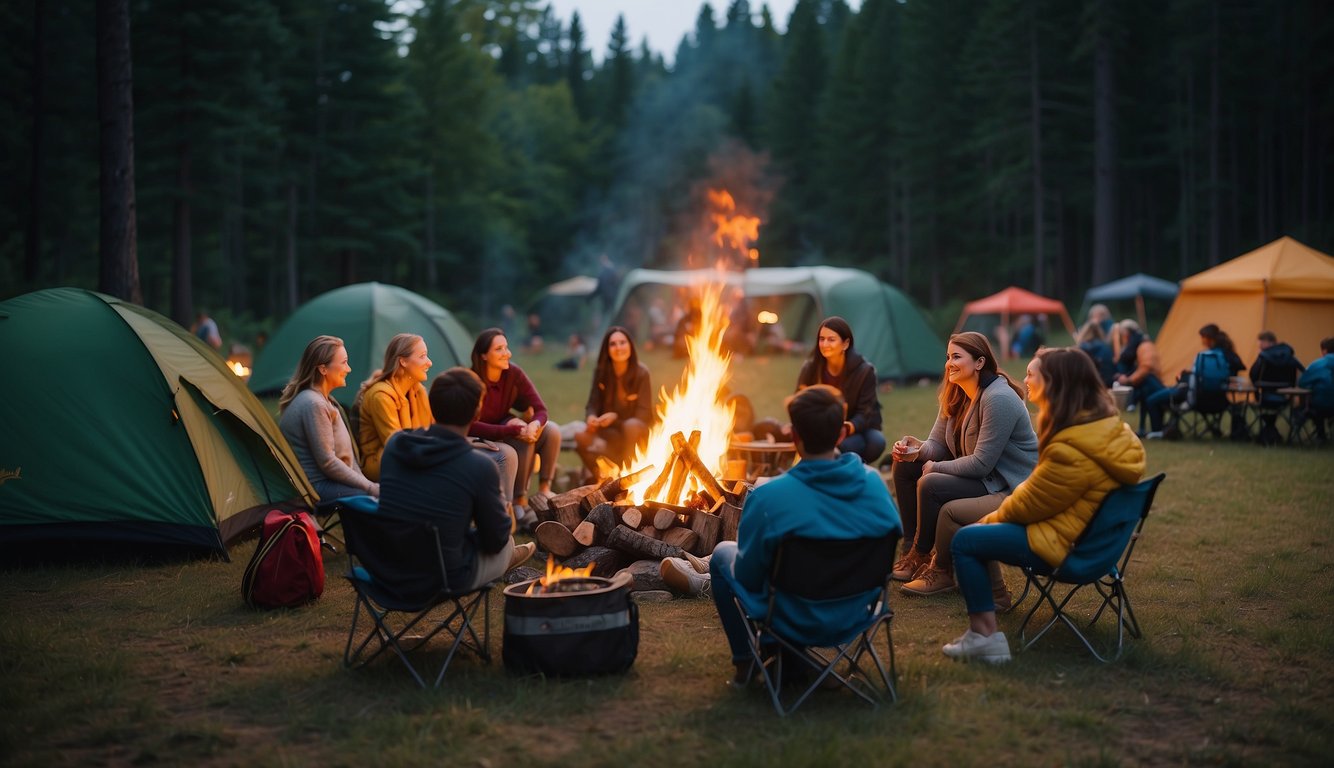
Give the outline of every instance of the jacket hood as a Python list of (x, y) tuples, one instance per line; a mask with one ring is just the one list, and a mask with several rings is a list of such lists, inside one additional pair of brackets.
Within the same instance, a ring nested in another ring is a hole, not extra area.
[(1063, 442), (1075, 448), (1101, 467), (1115, 481), (1124, 485), (1138, 482), (1142, 476), (1146, 466), (1146, 455), (1143, 444), (1119, 414), (1083, 424), (1068, 427), (1052, 437), (1051, 443)]
[(437, 425), (425, 429), (404, 430), (392, 436), (385, 449), (385, 453), (395, 455), (404, 465), (417, 468), (432, 467), (452, 460), (472, 450), (471, 443), (464, 437)]
[(1277, 366), (1287, 366), (1296, 367), (1299, 363), (1292, 348), (1288, 343), (1280, 342), (1268, 348), (1260, 351), (1259, 357), (1269, 364)]
[(824, 495), (850, 501), (864, 498), (867, 469), (861, 458), (855, 453), (844, 453), (831, 460), (801, 460), (786, 473), (794, 479)]

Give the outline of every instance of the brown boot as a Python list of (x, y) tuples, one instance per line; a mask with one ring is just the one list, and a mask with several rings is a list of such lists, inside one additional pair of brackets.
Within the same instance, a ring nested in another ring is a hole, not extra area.
[(929, 554), (918, 553), (913, 547), (894, 564), (891, 579), (906, 582), (912, 580), (923, 567), (929, 564)]
[(919, 572), (915, 579), (903, 585), (901, 591), (906, 594), (926, 596), (952, 591), (956, 588), (956, 582), (951, 572), (938, 568), (933, 560), (928, 567)]

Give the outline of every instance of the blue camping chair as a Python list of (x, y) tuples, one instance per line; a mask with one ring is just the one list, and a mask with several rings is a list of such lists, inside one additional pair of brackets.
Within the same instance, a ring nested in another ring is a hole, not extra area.
[[(362, 502), (344, 505), (340, 512), (350, 566), (345, 577), (357, 593), (344, 656), (344, 665), (349, 668), (364, 667), (388, 649), (397, 655), (421, 688), (428, 685), (409, 654), (422, 650), (438, 634), (450, 639), (448, 650), (436, 674), (433, 687), (439, 687), (452, 660), (460, 649), (467, 648), (485, 662), (489, 662), (489, 599), (491, 583), (471, 590), (457, 590), (449, 584), (439, 530), (429, 522), (398, 518), (381, 513)], [(473, 624), (480, 610), (482, 625), (480, 638)]]
[[(1099, 661), (1108, 662), (1119, 658), (1123, 652), (1125, 634), (1138, 639), (1142, 632), (1134, 615), (1124, 583), (1126, 569), (1149, 512), (1157, 488), (1166, 475), (1161, 474), (1132, 486), (1123, 486), (1108, 493), (1087, 527), (1063, 562), (1055, 569), (1045, 566), (1024, 568), (1026, 583), (1020, 603), (1031, 587), (1037, 594), (1037, 602), (1027, 612), (1020, 627), (1019, 636), (1023, 649), (1027, 650), (1058, 623), (1066, 625)], [(1081, 628), (1066, 610), (1072, 598), (1085, 586), (1092, 586), (1101, 598), (1091, 620)], [(1101, 654), (1085, 633), (1095, 625), (1104, 612), (1115, 612), (1117, 623), (1115, 647)], [(1044, 603), (1052, 609), (1052, 615), (1032, 636), (1028, 636), (1029, 626), (1037, 611)], [(1066, 585), (1068, 589), (1058, 602), (1056, 595), (1057, 585)]]
[[(746, 624), (752, 674), (757, 670), (780, 717), (792, 712), (821, 687), (844, 687), (873, 706), (886, 699), (894, 702), (896, 673), (891, 628), (893, 613), (888, 604), (890, 578), (899, 536), (895, 533), (882, 537), (846, 540), (812, 539), (790, 536), (781, 541), (769, 574), (769, 601), (763, 617), (749, 614), (739, 597), (734, 601)], [(866, 611), (855, 624), (840, 628), (823, 627), (826, 637), (812, 644), (809, 638), (790, 636), (775, 627), (783, 622), (775, 602), (781, 592), (810, 600), (830, 600), (872, 592), (875, 596), (867, 602)], [(880, 628), (885, 630), (885, 657), (875, 647)], [(788, 683), (798, 683), (795, 690), (784, 696), (785, 676)], [(830, 645), (828, 636), (839, 637)]]

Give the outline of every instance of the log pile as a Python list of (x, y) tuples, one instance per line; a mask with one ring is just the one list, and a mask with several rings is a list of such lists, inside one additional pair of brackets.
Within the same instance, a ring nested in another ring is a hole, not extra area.
[[(572, 568), (594, 564), (593, 575), (609, 577), (634, 561), (681, 557), (685, 551), (702, 557), (711, 553), (719, 541), (736, 539), (743, 501), (751, 486), (740, 480), (729, 489), (717, 480), (696, 453), (700, 435), (696, 431), (688, 438), (681, 433), (672, 434), (673, 453), (666, 466), (660, 469), (650, 466), (632, 474), (572, 489), (550, 498), (532, 496), (530, 506), (540, 521), (533, 534), (539, 548)], [(654, 477), (643, 502), (634, 505), (626, 497), (626, 490), (648, 477)], [(687, 493), (684, 488), (692, 475), (701, 489)]]

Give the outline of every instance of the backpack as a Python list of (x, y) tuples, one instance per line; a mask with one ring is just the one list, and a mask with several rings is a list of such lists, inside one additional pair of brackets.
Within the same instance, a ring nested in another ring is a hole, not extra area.
[(242, 583), (242, 595), (248, 605), (264, 608), (300, 606), (316, 600), (322, 595), (325, 577), (317, 525), (307, 512), (273, 509), (266, 514), (256, 550), (245, 570)]
[(1187, 402), (1192, 409), (1203, 407), (1209, 410), (1221, 410), (1226, 406), (1227, 390), (1230, 374), (1227, 361), (1221, 350), (1209, 349), (1197, 354), (1192, 372), (1191, 382), (1187, 395)]

